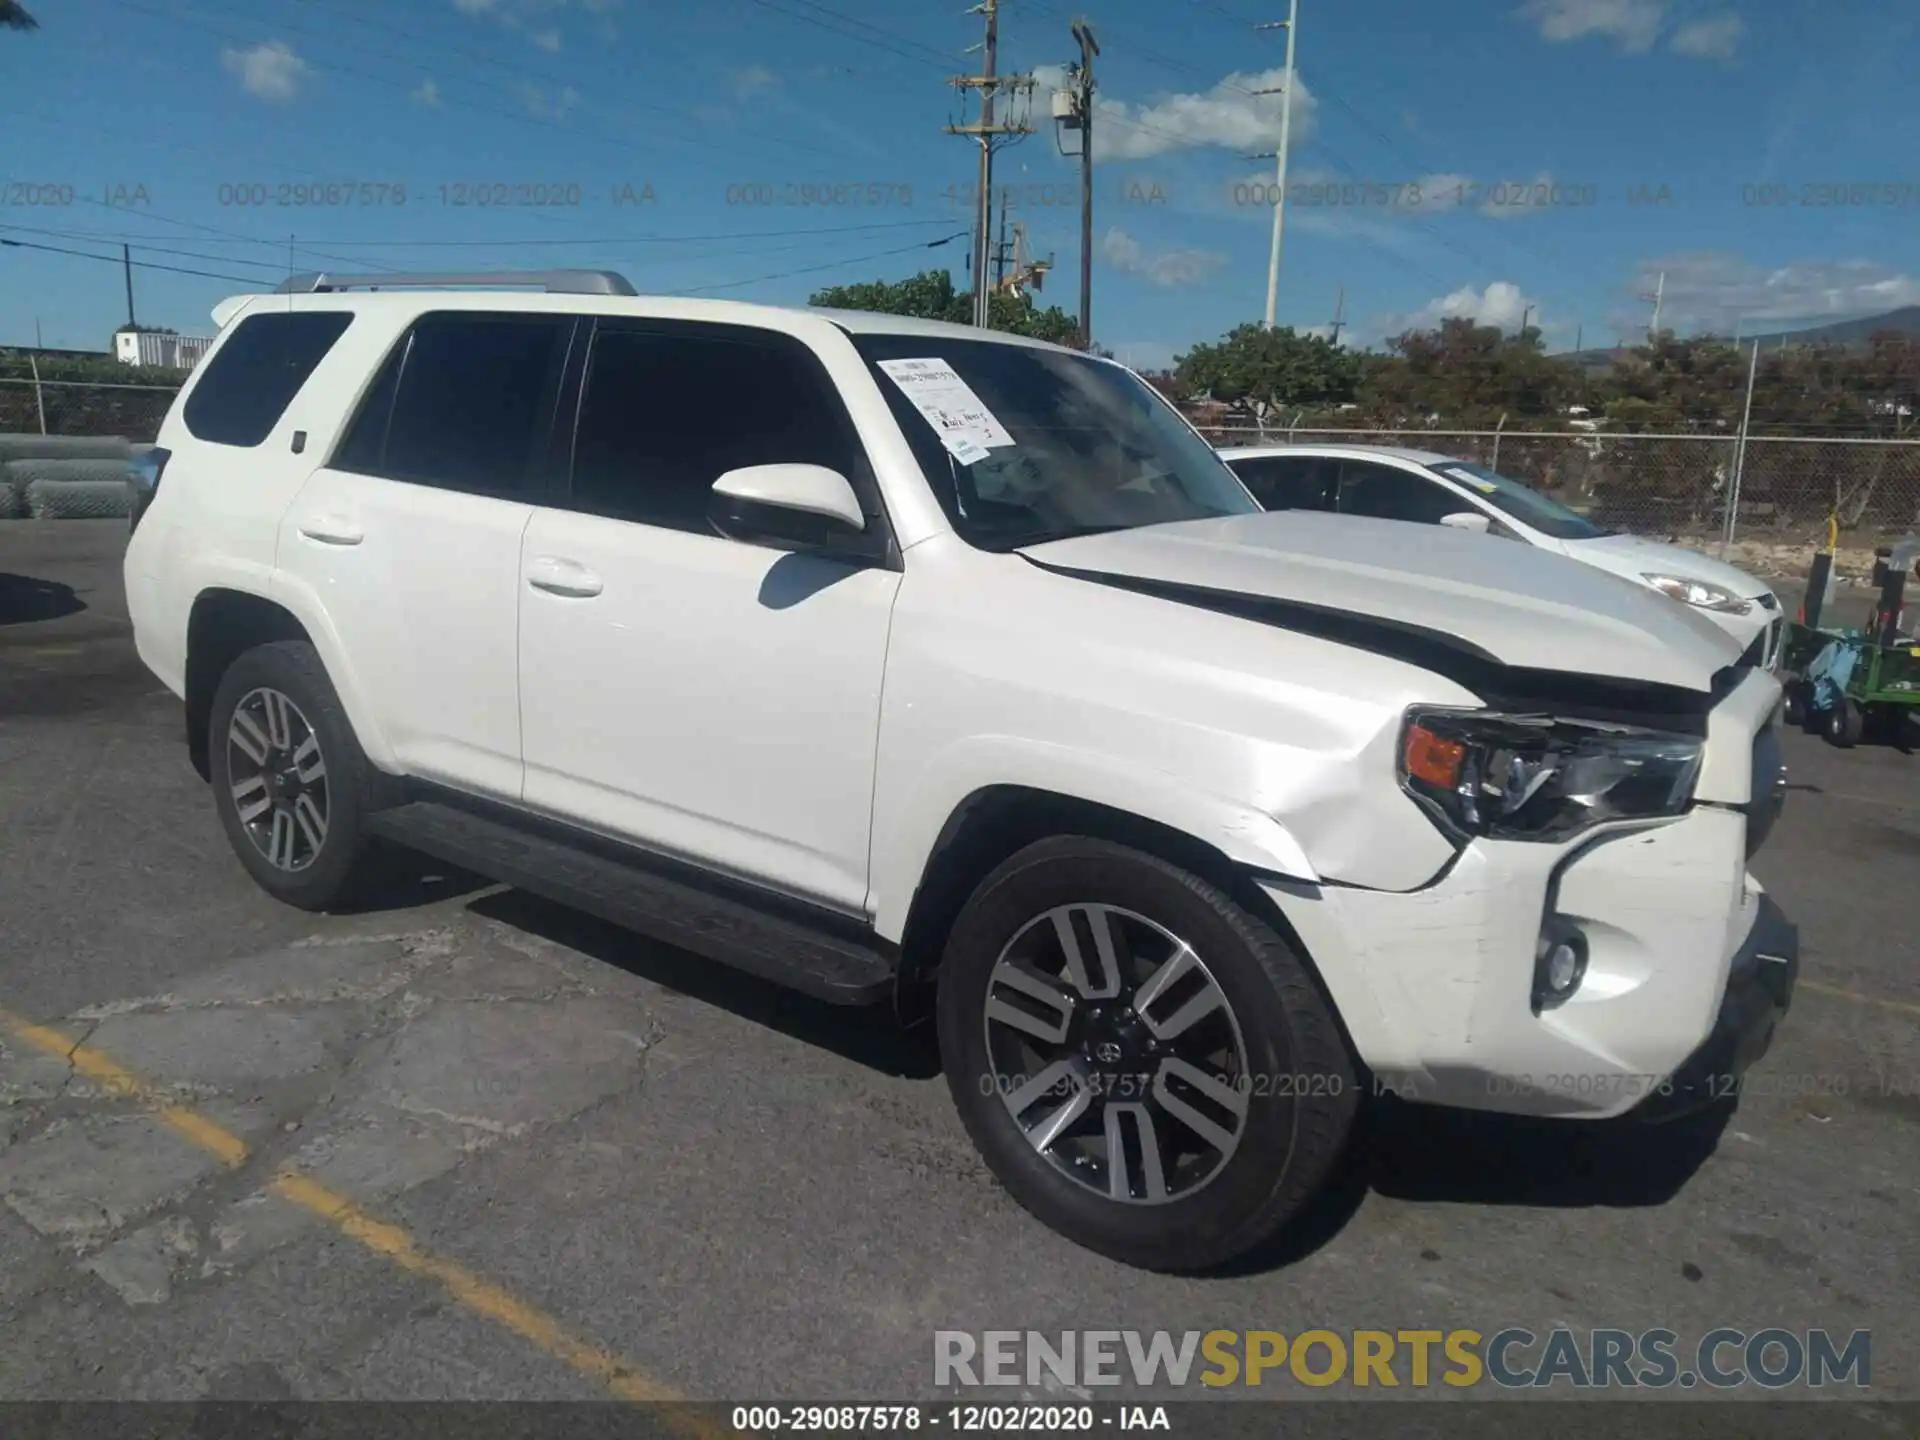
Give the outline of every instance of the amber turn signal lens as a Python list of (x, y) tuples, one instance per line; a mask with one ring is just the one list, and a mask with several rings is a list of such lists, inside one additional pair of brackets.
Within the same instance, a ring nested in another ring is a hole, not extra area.
[(1467, 748), (1460, 742), (1442, 737), (1417, 724), (1409, 727), (1405, 740), (1404, 763), (1406, 774), (1411, 778), (1436, 787), (1451, 789), (1458, 781)]

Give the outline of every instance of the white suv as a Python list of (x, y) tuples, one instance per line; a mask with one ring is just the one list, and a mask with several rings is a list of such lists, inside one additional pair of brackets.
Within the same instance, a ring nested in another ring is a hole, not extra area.
[(1046, 1223), (1106, 1255), (1164, 1270), (1214, 1267), (1270, 1238), (1323, 1184), (1366, 1094), (1563, 1118), (1670, 1112), (1713, 1098), (1765, 1046), (1793, 988), (1797, 941), (1745, 870), (1779, 803), (1778, 683), (1687, 608), (1559, 557), (1483, 536), (1330, 515), (1267, 514), (1182, 417), (1123, 366), (1020, 338), (896, 317), (638, 297), (618, 275), (557, 272), (490, 277), (308, 277), (219, 307), (220, 332), (143, 461), (125, 578), (140, 656), (185, 701), (188, 744), (241, 861), (273, 896), (316, 909), (343, 895), (376, 837), (399, 841), (832, 1002), (891, 1001), (908, 1021), (934, 1019), (952, 1095), (976, 1144), (1012, 1193)]

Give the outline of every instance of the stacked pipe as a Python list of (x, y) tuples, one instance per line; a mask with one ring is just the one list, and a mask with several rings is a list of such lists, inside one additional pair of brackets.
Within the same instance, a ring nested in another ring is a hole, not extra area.
[(0, 434), (0, 518), (68, 519), (73, 518), (124, 518), (130, 513), (131, 495), (126, 479), (128, 460), (151, 445), (132, 445), (123, 438)]

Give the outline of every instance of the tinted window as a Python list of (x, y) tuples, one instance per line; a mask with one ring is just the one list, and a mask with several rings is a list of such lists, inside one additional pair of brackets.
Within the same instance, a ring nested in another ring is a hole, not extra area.
[(1434, 467), (1442, 473), (1484, 496), (1488, 502), (1514, 518), (1553, 538), (1568, 540), (1596, 538), (1616, 533), (1599, 527), (1577, 512), (1511, 478), (1482, 467), (1462, 462), (1448, 462)]
[[(1257, 505), (1214, 450), (1148, 385), (1120, 366), (1066, 352), (1001, 342), (918, 335), (872, 334), (855, 336), (945, 512), (962, 538), (981, 548), (1008, 549), (1072, 535), (1255, 512)], [(881, 364), (892, 360), (933, 362), (956, 375), (1010, 439), (965, 463), (947, 452), (932, 422), (908, 401)]]
[(1332, 493), (1339, 462), (1327, 458), (1295, 456), (1239, 459), (1228, 462), (1265, 509), (1270, 511), (1294, 509), (1325, 510), (1333, 508)]
[(590, 513), (682, 530), (713, 533), (707, 518), (712, 484), (728, 470), (760, 464), (803, 463), (833, 468), (861, 489), (865, 466), (840, 399), (812, 354), (798, 342), (766, 332), (607, 329), (597, 333), (590, 356), (574, 453), (570, 504)]
[(1439, 484), (1408, 471), (1375, 463), (1347, 460), (1341, 462), (1340, 513), (1437, 525), (1447, 515), (1475, 510), (1469, 502)]
[[(572, 321), (570, 317), (477, 314), (427, 316), (415, 324), (400, 361), (398, 384), (377, 473), (398, 479), (481, 494), (514, 495), (538, 490)], [(358, 418), (347, 448), (361, 446)], [(379, 386), (368, 398), (377, 409)]]
[(334, 469), (367, 474), (380, 474), (389, 421), (407, 343), (404, 336), (382, 365), (362, 400), (346, 434), (330, 463)]
[(238, 446), (257, 446), (268, 436), (298, 391), (352, 320), (349, 312), (305, 310), (251, 315), (241, 320), (232, 336), (213, 355), (185, 403), (183, 419), (189, 432), (199, 440)]

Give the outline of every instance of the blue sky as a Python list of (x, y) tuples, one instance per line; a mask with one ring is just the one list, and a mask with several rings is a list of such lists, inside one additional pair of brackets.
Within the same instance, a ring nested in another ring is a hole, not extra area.
[[(27, 244), (117, 256), (269, 284), (288, 267), (441, 269), (574, 264), (620, 268), (642, 289), (802, 304), (815, 286), (967, 265), (966, 231), (976, 151), (941, 128), (964, 113), (945, 77), (974, 68), (981, 21), (961, 4), (903, 0), (184, 0), (37, 0), (38, 33), (0, 35), (1, 225), (0, 342), (100, 347), (126, 311), (118, 268)], [(1344, 290), (1345, 338), (1362, 343), (1446, 313), (1544, 325), (1551, 348), (1612, 343), (1647, 323), (1657, 275), (1666, 272), (1663, 324), (1751, 331), (1920, 303), (1920, 9), (1867, 0), (1301, 0), (1280, 323), (1324, 327)], [(1060, 155), (1045, 90), (1074, 53), (1068, 20), (1085, 12), (1097, 33), (1095, 337), (1143, 366), (1263, 313), (1271, 213), (1265, 193), (1279, 121), (1283, 33), (1251, 25), (1285, 16), (1279, 0), (1002, 0), (1000, 69), (1036, 74), (1031, 134), (995, 159), (1034, 252), (1058, 259), (1043, 298), (1077, 307), (1077, 162)], [(137, 318), (197, 334), (236, 281), (146, 267), (135, 271)]]

